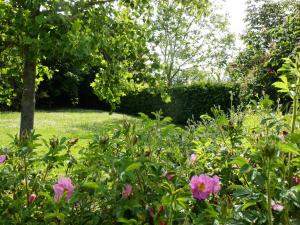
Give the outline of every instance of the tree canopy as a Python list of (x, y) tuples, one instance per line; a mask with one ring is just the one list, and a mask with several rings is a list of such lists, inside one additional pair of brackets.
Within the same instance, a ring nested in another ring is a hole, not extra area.
[[(0, 22), (1, 26), (0, 37), (1, 80), (0, 101), (12, 104), (7, 98), (14, 94), (14, 84), (20, 83), (19, 93), (22, 93), (21, 110), (21, 126), (20, 133), (25, 133), (33, 128), (35, 104), (35, 95), (36, 87), (46, 74), (49, 78), (60, 68), (60, 63), (67, 61), (70, 65), (75, 65), (80, 71), (89, 71), (93, 70), (96, 75), (92, 85), (96, 94), (101, 98), (113, 104), (120, 102), (120, 97), (130, 90), (137, 90), (146, 85), (144, 78), (153, 61), (146, 46), (149, 17), (153, 15), (152, 11), (154, 4), (161, 4), (166, 1), (128, 0), (124, 1), (112, 0), (75, 0), (71, 1), (63, 0), (40, 0), (8, 1), (0, 0)], [(206, 11), (209, 4), (208, 0), (179, 1), (173, 1), (179, 5), (201, 15)]]
[(233, 43), (233, 36), (228, 30), (226, 17), (218, 12), (220, 5), (215, 2), (211, 2), (207, 7), (200, 12), (191, 10), (178, 2), (172, 1), (162, 1), (154, 7), (154, 15), (151, 20), (151, 29), (152, 39), (150, 43), (153, 52), (158, 53), (161, 63), (161, 68), (157, 72), (157, 76), (163, 80), (167, 86), (171, 86), (175, 84), (190, 82), (202, 79), (204, 74), (210, 73), (209, 77), (220, 77), (220, 68), (224, 68), (226, 61), (229, 56), (229, 49)]
[(289, 57), (293, 57), (300, 48), (300, 41), (299, 37), (300, 33), (300, 6), (299, 2), (290, 0), (286, 1), (276, 1), (248, 0), (247, 15), (245, 21), (247, 25), (245, 33), (242, 38), (247, 47), (240, 52), (235, 61), (229, 67), (229, 73), (232, 79), (240, 82), (242, 87), (242, 95), (246, 98), (255, 95), (260, 95), (264, 92), (270, 95), (275, 99), (277, 94), (272, 84), (278, 79), (278, 70), (284, 62), (283, 58)]

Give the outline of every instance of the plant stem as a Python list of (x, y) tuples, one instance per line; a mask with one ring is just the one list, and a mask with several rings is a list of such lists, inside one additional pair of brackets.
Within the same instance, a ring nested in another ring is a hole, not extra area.
[(268, 212), (267, 210), (268, 221), (268, 225), (273, 225), (272, 216), (271, 196), (271, 192), (270, 175), (270, 159), (268, 159), (267, 168), (267, 182), (266, 186), (267, 192), (267, 204)]
[[(293, 111), (292, 118), (291, 133), (292, 135), (295, 131), (295, 128), (297, 115), (298, 105), (298, 94), (299, 90), (298, 87), (299, 83), (299, 79), (297, 79), (296, 85), (295, 94), (293, 97)], [(287, 174), (288, 184), (290, 188), (292, 184), (292, 180), (291, 177), (292, 177), (290, 165), (292, 158), (292, 154), (290, 153), (288, 153), (287, 168)], [(285, 199), (284, 204), (285, 202), (284, 215), (284, 223), (285, 225), (289, 225), (289, 214), (287, 205), (287, 201)]]
[(299, 79), (298, 78), (296, 85), (295, 91), (295, 95), (293, 97), (293, 107), (292, 128), (291, 133), (294, 133), (295, 129), (296, 118), (297, 116), (298, 100), (299, 89), (298, 87), (299, 83)]
[(168, 221), (168, 225), (172, 225), (173, 219), (173, 196), (172, 198), (172, 202), (171, 203), (169, 216)]
[[(293, 108), (292, 123), (291, 134), (293, 134), (295, 130), (296, 119), (297, 115), (298, 101), (298, 88), (296, 88), (295, 92), (296, 92), (295, 96), (293, 98)], [(292, 159), (292, 154), (290, 153), (288, 153), (288, 176), (290, 179), (290, 162)], [(291, 182), (290, 180), (289, 184)]]
[(29, 205), (29, 201), (28, 203), (29, 197), (28, 182), (27, 172), (27, 168), (26, 155), (24, 158), (24, 170), (25, 182), (25, 186), (26, 194), (27, 200), (26, 198), (27, 205)]

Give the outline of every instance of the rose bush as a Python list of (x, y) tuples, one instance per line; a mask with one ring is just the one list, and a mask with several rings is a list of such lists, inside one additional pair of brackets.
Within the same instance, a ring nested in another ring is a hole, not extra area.
[[(45, 141), (38, 135), (32, 133), (25, 139), (14, 138), (11, 144), (0, 149), (0, 221), (4, 224), (215, 224), (268, 224), (270, 217), (272, 224), (297, 224), (300, 206), (299, 165), (300, 132), (298, 126), (292, 134), (289, 127), (290, 116), (268, 110), (271, 103), (267, 98), (254, 104), (246, 111), (233, 110), (227, 115), (217, 108), (213, 109), (213, 117), (204, 115), (198, 123), (192, 122), (185, 128), (176, 127), (168, 118), (162, 118), (160, 113), (155, 113), (156, 119), (152, 120), (142, 114), (140, 120), (124, 122), (108, 132), (96, 135), (87, 146), (75, 154), (73, 147), (79, 139), (54, 138)], [(288, 155), (292, 157), (287, 165)]]

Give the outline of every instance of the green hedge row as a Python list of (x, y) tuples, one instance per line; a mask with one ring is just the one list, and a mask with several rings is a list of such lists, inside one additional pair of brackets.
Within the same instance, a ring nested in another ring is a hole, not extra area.
[(161, 99), (160, 95), (152, 95), (146, 90), (138, 94), (130, 94), (122, 98), (120, 107), (118, 109), (119, 112), (135, 115), (141, 112), (151, 116), (151, 112), (157, 111), (161, 109), (164, 113), (164, 116), (170, 116), (173, 120), (173, 122), (180, 124), (185, 124), (189, 118), (199, 119), (199, 116), (206, 113), (211, 114), (211, 108), (215, 106), (219, 106), (225, 111), (229, 110), (231, 105), (230, 92), (234, 92), (233, 104), (238, 105), (237, 91), (236, 87), (228, 83), (221, 83), (208, 83), (189, 86), (181, 86), (172, 88), (168, 91), (172, 100), (170, 103), (166, 103)]

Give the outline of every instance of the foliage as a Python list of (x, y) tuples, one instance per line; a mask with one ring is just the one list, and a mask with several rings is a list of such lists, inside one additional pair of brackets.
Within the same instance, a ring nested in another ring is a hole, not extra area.
[(59, 75), (55, 74), (52, 79), (42, 82), (37, 91), (36, 96), (37, 100), (36, 101), (36, 108), (40, 108), (65, 107), (63, 108), (77, 106), (79, 103), (79, 93), (80, 85), (82, 81), (82, 77), (78, 75), (71, 72), (67, 72)]
[(26, 137), (13, 136), (13, 142), (7, 147), (0, 149), (0, 170), (1, 222), (8, 224), (43, 224), (47, 223), (80, 224), (235, 224), (299, 224), (300, 192), (300, 144), (299, 140), (300, 132), (298, 110), (299, 88), (299, 71), (298, 58), (294, 61), (287, 59), (281, 70), (289, 76), (289, 80), (285, 77), (274, 85), (282, 91), (289, 93), (293, 99), (293, 115), (283, 115), (280, 110), (272, 111), (272, 101), (267, 97), (258, 102), (253, 101), (244, 112), (232, 105), (228, 114), (216, 107), (212, 109), (212, 117), (207, 114), (201, 116), (201, 121), (197, 122), (190, 121), (185, 129), (170, 124), (171, 118), (162, 118), (161, 113), (154, 113), (154, 121), (142, 113), (140, 121), (131, 121), (125, 120), (110, 131), (103, 131), (100, 135), (96, 135), (88, 145), (80, 150), (80, 156), (75, 158), (72, 149), (79, 139), (55, 138), (42, 141), (47, 150), (45, 154), (37, 153), (39, 135), (31, 133)]
[[(147, 1), (136, 1), (132, 2), (124, 1), (108, 1), (51, 1), (0, 1), (1, 23), (2, 28), (0, 32), (1, 42), (1, 59), (10, 59), (4, 66), (5, 70), (1, 72), (1, 83), (5, 83), (7, 89), (1, 89), (1, 103), (12, 104), (7, 99), (13, 92), (11, 80), (17, 80), (21, 90), (21, 122), (20, 135), (33, 129), (35, 102), (35, 93), (36, 87), (43, 78), (39, 74), (51, 76), (55, 70), (62, 68), (61, 62), (76, 66), (76, 70), (84, 70), (95, 69), (97, 74), (93, 85), (96, 94), (113, 104), (127, 91), (134, 89), (135, 85), (133, 75), (144, 67), (140, 57), (144, 57), (145, 61), (149, 59), (145, 55), (145, 50), (143, 26), (132, 18), (140, 16), (142, 6), (146, 6)], [(65, 74), (69, 74), (75, 71), (65, 66)], [(72, 102), (76, 103), (76, 93), (72, 98)], [(12, 66), (17, 68), (17, 73), (11, 70)], [(46, 65), (52, 65), (52, 73)], [(6, 54), (11, 54), (9, 58), (5, 58)], [(134, 62), (139, 57), (138, 65)], [(14, 64), (17, 60), (18, 64)]]
[(154, 52), (158, 53), (161, 64), (159, 71), (154, 71), (156, 77), (161, 79), (169, 87), (178, 84), (188, 84), (194, 80), (199, 81), (199, 77), (195, 76), (198, 73), (186, 73), (190, 70), (198, 71), (203, 73), (210, 74), (205, 79), (220, 78), (220, 71), (224, 66), (229, 55), (229, 49), (233, 43), (233, 35), (228, 32), (227, 25), (227, 21), (225, 16), (218, 13), (218, 2), (203, 2), (204, 7), (200, 10), (195, 11), (175, 1), (159, 1), (154, 7), (155, 15), (151, 18), (151, 22), (150, 26), (151, 32), (150, 46)]
[[(265, 99), (253, 105), (247, 112), (232, 109), (227, 115), (216, 107), (213, 111), (213, 116), (203, 115), (201, 123), (191, 123), (184, 129), (171, 124), (169, 118), (162, 118), (160, 113), (154, 113), (155, 121), (142, 114), (140, 121), (132, 122), (125, 120), (110, 131), (95, 136), (91, 142), (80, 151), (80, 157), (74, 157), (72, 149), (77, 139), (55, 138), (43, 141), (47, 151), (44, 155), (36, 153), (38, 135), (32, 134), (26, 141), (15, 138), (9, 147), (1, 149), (1, 162), (0, 166), (1, 180), (0, 194), (2, 200), (0, 206), (1, 210), (0, 219), (6, 223), (51, 224), (59, 223), (70, 224), (243, 224), (266, 224), (269, 217), (272, 225), (289, 221), (292, 225), (299, 222), (298, 214), (300, 203), (299, 181), (295, 177), (299, 176), (299, 126), (297, 125), (294, 133), (290, 133), (289, 115), (284, 116), (279, 112), (275, 113), (269, 110), (272, 101)], [(202, 174), (212, 176), (217, 175), (221, 180), (221, 193), (208, 196), (204, 201), (193, 198), (189, 183), (192, 176)], [(69, 201), (64, 198), (55, 202), (53, 187), (59, 177), (70, 177), (75, 189)], [(286, 163), (288, 153), (293, 155), (290, 165)], [(7, 159), (3, 162), (3, 154)], [(253, 120), (255, 114), (258, 120)]]
[[(152, 68), (153, 57), (149, 52), (146, 45), (148, 38), (148, 21), (153, 8), (152, 1), (143, 0), (125, 1), (121, 0), (103, 1), (84, 0), (74, 1), (61, 0), (57, 1), (50, 0), (44, 1), (0, 1), (0, 7), (1, 15), (0, 19), (1, 25), (0, 38), (1, 60), (9, 59), (1, 73), (1, 84), (5, 82), (6, 89), (1, 88), (0, 98), (2, 103), (12, 104), (7, 98), (13, 95), (11, 80), (17, 80), (21, 90), (21, 122), (20, 135), (33, 129), (35, 104), (35, 93), (37, 84), (42, 80), (43, 76), (39, 77), (39, 71), (48, 76), (60, 74), (55, 70), (62, 69), (65, 74), (81, 75), (80, 71), (93, 71), (94, 80), (91, 84), (95, 93), (98, 97), (107, 101), (114, 107), (127, 92), (139, 90), (145, 87), (148, 80), (157, 85), (156, 81), (147, 77)], [(207, 0), (199, 1), (175, 1), (182, 7), (187, 7), (192, 11), (203, 11), (206, 7)], [(71, 96), (73, 104), (77, 104), (76, 95)], [(17, 67), (18, 73), (12, 72), (10, 67)], [(9, 76), (13, 73), (15, 77)], [(9, 54), (10, 58), (5, 57)]]
[(228, 112), (232, 104), (237, 105), (239, 101), (237, 98), (238, 92), (236, 87), (228, 83), (215, 83), (201, 83), (196, 85), (186, 86), (181, 86), (170, 88), (168, 92), (171, 98), (171, 102), (167, 103), (161, 99), (160, 95), (151, 94), (151, 90), (147, 90), (135, 95), (134, 94), (123, 97), (118, 111), (129, 114), (133, 114), (135, 115), (141, 112), (151, 116), (151, 112), (160, 110), (164, 111), (164, 115), (171, 117), (175, 123), (184, 124), (190, 119), (194, 118), (195, 120), (199, 120), (199, 116), (206, 113), (210, 114), (212, 107), (217, 106)]
[(246, 32), (242, 38), (247, 47), (241, 51), (233, 63), (227, 67), (229, 74), (233, 80), (237, 80), (241, 87), (241, 97), (246, 100), (256, 98), (253, 96), (262, 96), (263, 92), (267, 94), (274, 100), (283, 95), (278, 94), (272, 85), (277, 79), (279, 75), (277, 71), (284, 62), (281, 58), (294, 57), (299, 48), (300, 16), (299, 12), (300, 8), (298, 1), (275, 1), (269, 0), (267, 1), (253, 0), (248, 2), (246, 21)]

